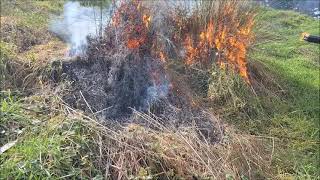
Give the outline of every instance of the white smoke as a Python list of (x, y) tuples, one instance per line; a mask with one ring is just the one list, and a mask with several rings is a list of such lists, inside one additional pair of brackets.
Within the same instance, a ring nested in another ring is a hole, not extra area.
[(162, 75), (160, 78), (160, 83), (153, 82), (152, 86), (149, 86), (147, 89), (147, 96), (144, 103), (144, 108), (146, 109), (151, 105), (158, 101), (158, 100), (166, 98), (170, 90), (170, 83), (168, 79), (164, 76)]
[(101, 21), (103, 24), (106, 20), (100, 18), (100, 9), (97, 7), (85, 7), (81, 6), (79, 2), (67, 2), (64, 6), (63, 14), (59, 17), (54, 17), (50, 24), (50, 30), (56, 34), (69, 44), (69, 56), (82, 55), (87, 46), (87, 36), (95, 36), (99, 34), (99, 28)]

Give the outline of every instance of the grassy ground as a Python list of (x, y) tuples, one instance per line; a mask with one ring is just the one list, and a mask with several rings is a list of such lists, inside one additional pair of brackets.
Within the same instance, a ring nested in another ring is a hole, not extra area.
[(301, 40), (301, 33), (306, 32), (316, 35), (320, 35), (319, 29), (320, 21), (292, 12), (278, 11), (263, 11), (257, 20), (261, 29), (257, 29), (257, 36), (272, 36), (272, 41), (256, 45), (250, 59), (259, 61), (263, 63), (277, 79), (278, 83), (285, 92), (285, 96), (277, 99), (281, 99), (281, 103), (271, 103), (268, 108), (270, 120), (264, 130), (270, 136), (278, 138), (279, 152), (274, 160), (275, 164), (279, 169), (281, 174), (285, 176), (296, 176), (302, 178), (319, 178), (319, 111), (320, 107), (319, 96), (320, 77), (319, 73), (320, 61), (319, 57), (320, 53), (319, 45), (305, 42)]
[(257, 78), (256, 70), (260, 72), (258, 79), (265, 79), (254, 84), (259, 86), (256, 91), (257, 96), (248, 100), (245, 104), (250, 107), (255, 107), (253, 111), (245, 108), (239, 112), (228, 114), (224, 117), (231, 123), (245, 131), (256, 135), (275, 138), (275, 152), (273, 162), (273, 166), (277, 169), (278, 177), (287, 178), (315, 179), (319, 178), (319, 110), (320, 106), (319, 97), (319, 71), (320, 61), (319, 56), (320, 52), (319, 45), (305, 42), (301, 40), (301, 33), (306, 32), (316, 35), (320, 34), (319, 30), (320, 22), (309, 17), (290, 11), (281, 11), (266, 9), (260, 11), (257, 17), (256, 36), (256, 42), (249, 55), (250, 61), (249, 65), (253, 71), (252, 74)]
[[(102, 126), (93, 123), (90, 118), (75, 112), (62, 105), (59, 99), (47, 88), (39, 86), (38, 90), (30, 96), (26, 96), (22, 88), (2, 82), (9, 78), (4, 75), (8, 61), (14, 61), (24, 65), (29, 64), (30, 71), (41, 61), (46, 65), (51, 58), (62, 56), (65, 45), (57, 39), (48, 35), (47, 26), (49, 14), (60, 12), (63, 3), (59, 1), (19, 1), (14, 5), (5, 1), (1, 6), (1, 24), (7, 24), (14, 29), (0, 29), (3, 35), (1, 41), (1, 73), (2, 81), (0, 104), (0, 146), (19, 139), (13, 147), (0, 156), (0, 179), (5, 179), (9, 177), (26, 178), (67, 178), (76, 177), (102, 179), (105, 174), (118, 174), (112, 177), (125, 177), (125, 174), (136, 174), (135, 178), (145, 179), (159, 177), (155, 175), (160, 164), (167, 165), (160, 170), (165, 169), (172, 178), (178, 178), (184, 175), (191, 175), (184, 171), (186, 166), (196, 174), (199, 170), (193, 167), (204, 165), (199, 160), (193, 161), (192, 157), (200, 156), (200, 160), (209, 157), (204, 153), (221, 154), (228, 154), (223, 159), (227, 161), (217, 166), (225, 167), (223, 177), (227, 179), (234, 177), (246, 178), (248, 174), (240, 174), (247, 171), (239, 169), (254, 168), (256, 178), (276, 177), (286, 179), (315, 179), (320, 178), (317, 169), (319, 169), (319, 78), (319, 46), (301, 41), (300, 36), (303, 31), (319, 35), (319, 21), (290, 11), (260, 10), (257, 18), (256, 41), (249, 55), (252, 74), (259, 79), (253, 86), (260, 87), (255, 89), (256, 96), (252, 96), (250, 88), (246, 88), (238, 79), (219, 79), (223, 82), (230, 81), (233, 87), (234, 94), (231, 103), (223, 103), (219, 106), (215, 104), (211, 107), (220, 116), (247, 134), (252, 134), (251, 139), (230, 133), (230, 140), (222, 147), (212, 148), (202, 144), (192, 144), (196, 142), (191, 135), (180, 136), (170, 131), (161, 133), (137, 126), (130, 126), (121, 132), (102, 129)], [(261, 173), (263, 164), (256, 164), (259, 168), (249, 165), (248, 160), (254, 164), (260, 155), (258, 151), (266, 146), (272, 153), (271, 171)], [(111, 159), (115, 161), (111, 172), (100, 167), (110, 166)], [(256, 143), (252, 137), (260, 137), (267, 140)], [(205, 151), (194, 152), (192, 148), (201, 146)], [(134, 167), (136, 172), (131, 172), (121, 169), (122, 165), (128, 169)], [(30, 36), (25, 34), (24, 30), (38, 36)], [(180, 141), (187, 137), (192, 141)], [(245, 161), (249, 166), (244, 165), (237, 169)], [(238, 139), (232, 143), (233, 135)], [(22, 41), (13, 37), (26, 38)], [(225, 93), (222, 89), (215, 93)], [(260, 142), (268, 142), (263, 146)], [(174, 146), (171, 150), (169, 144)], [(204, 174), (209, 172), (200, 171)]]
[[(1, 37), (0, 46), (1, 54), (0, 69), (2, 73), (1, 82), (1, 87), (20, 88), (30, 87), (40, 82), (35, 82), (36, 77), (32, 76), (26, 77), (33, 72), (48, 64), (47, 60), (51, 60), (55, 57), (58, 58), (63, 57), (66, 45), (48, 31), (49, 21), (49, 17), (60, 12), (63, 7), (63, 1), (56, 1), (52, 2), (46, 1), (12, 1), (6, 0), (1, 2)], [(7, 62), (11, 60), (11, 64)], [(4, 79), (8, 80), (5, 83)]]

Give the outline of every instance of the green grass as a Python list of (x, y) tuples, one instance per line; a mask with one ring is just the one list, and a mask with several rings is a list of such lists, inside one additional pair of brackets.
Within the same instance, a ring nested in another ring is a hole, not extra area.
[(51, 1), (21, 0), (13, 1), (5, 0), (1, 2), (1, 25), (0, 29), (1, 33), (0, 48), (0, 70), (1, 74), (0, 79), (0, 90), (14, 87), (25, 88), (21, 86), (23, 78), (30, 74), (32, 67), (37, 67), (38, 65), (31, 53), (24, 53), (31, 50), (37, 45), (44, 45), (57, 40), (48, 30), (49, 22), (52, 15), (60, 13), (63, 9), (64, 0)]
[(250, 54), (251, 63), (260, 62), (268, 69), (268, 73), (273, 76), (285, 92), (277, 96), (258, 97), (258, 98), (266, 113), (262, 115), (252, 117), (261, 123), (254, 124), (254, 133), (278, 138), (277, 146), (277, 150), (273, 165), (278, 168), (280, 176), (292, 176), (296, 178), (306, 178), (315, 179), (320, 177), (318, 172), (319, 166), (319, 107), (320, 109), (319, 94), (320, 79), (319, 72), (319, 58), (320, 52), (319, 45), (306, 42), (301, 40), (301, 32), (307, 32), (314, 35), (320, 35), (319, 29), (320, 21), (291, 11), (280, 11), (265, 9), (260, 11), (257, 20), (256, 36), (257, 42)]
[(43, 43), (48, 41), (51, 36), (48, 31), (49, 19), (53, 14), (57, 14), (62, 11), (64, 0), (50, 1), (34, 1), (28, 0), (24, 1), (20, 0), (16, 1), (5, 0), (1, 2), (1, 40), (8, 43), (13, 43), (17, 47), (20, 52), (22, 51), (29, 50), (32, 46)]
[(300, 40), (301, 34), (303, 32), (308, 32), (315, 35), (320, 35), (319, 28), (319, 21), (313, 19), (293, 12), (271, 11), (264, 11), (257, 21), (261, 22), (261, 29), (257, 29), (258, 36), (267, 34), (275, 37), (278, 39), (254, 47), (259, 50), (252, 52), (252, 59), (261, 61), (265, 64), (277, 74), (283, 87), (288, 90), (292, 97), (287, 100), (293, 105), (293, 108), (306, 114), (311, 117), (318, 117), (319, 107), (319, 66), (320, 61), (319, 58), (319, 45), (305, 42)]
[[(64, 1), (14, 1), (6, 0), (1, 2), (1, 36), (0, 47), (1, 53), (0, 70), (1, 74), (0, 114), (0, 146), (1, 146), (18, 139), (18, 142), (10, 149), (0, 157), (0, 179), (5, 179), (9, 177), (13, 177), (19, 179), (32, 179), (55, 178), (64, 176), (73, 177), (94, 177), (98, 174), (93, 167), (91, 160), (88, 160), (90, 153), (85, 151), (90, 150), (88, 136), (80, 129), (86, 129), (78, 123), (73, 123), (71, 119), (66, 119), (65, 117), (53, 116), (49, 114), (45, 105), (38, 101), (41, 97), (24, 98), (23, 92), (4, 90), (6, 83), (3, 81), (11, 81), (10, 75), (15, 74), (14, 69), (19, 64), (18, 56), (23, 45), (30, 46), (25, 48), (30, 49), (34, 44), (24, 44), (20, 42), (28, 42), (45, 43), (44, 40), (49, 37), (48, 32), (48, 25), (49, 19), (52, 14), (56, 14), (62, 10)], [(15, 29), (2, 29), (5, 24)]]
[(11, 93), (3, 93), (1, 98), (0, 111), (1, 109), (0, 118), (1, 131), (5, 131), (5, 137), (1, 133), (0, 140), (0, 146), (18, 139), (17, 143), (5, 153), (0, 156), (0, 179), (5, 179), (9, 177), (13, 177), (17, 179), (33, 179), (62, 178), (60, 177), (71, 178), (80, 177), (84, 178), (100, 176), (100, 171), (96, 170), (93, 164), (96, 150), (91, 138), (94, 136), (94, 132), (80, 123), (77, 119), (67, 118), (64, 116), (60, 116), (58, 112), (50, 112), (52, 109), (43, 105), (42, 101), (44, 101), (43, 97), (37, 96), (25, 99), (18, 98), (18, 96)]
[(50, 15), (57, 14), (62, 10), (64, 2), (64, 0), (50, 1), (30, 1), (32, 0), (21, 1), (21, 0), (13, 2), (9, 0), (4, 0), (1, 5), (1, 16), (8, 16), (14, 18), (18, 21), (18, 25), (34, 29), (45, 28), (47, 27), (49, 18)]

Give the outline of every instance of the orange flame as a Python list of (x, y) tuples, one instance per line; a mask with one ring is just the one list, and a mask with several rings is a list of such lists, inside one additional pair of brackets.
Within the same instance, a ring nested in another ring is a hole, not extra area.
[[(223, 7), (218, 9), (218, 14), (209, 19), (204, 27), (200, 25), (190, 28), (187, 18), (173, 18), (172, 21), (177, 32), (172, 35), (172, 41), (184, 47), (185, 52), (184, 60), (187, 65), (192, 65), (201, 62), (199, 63), (209, 62), (213, 60), (223, 69), (230, 69), (240, 74), (249, 84), (249, 77), (247, 67), (247, 62), (246, 57), (249, 45), (252, 38), (252, 31), (254, 23), (254, 19), (255, 15), (252, 13), (243, 14), (246, 16), (241, 16), (242, 20), (238, 18), (238, 10), (234, 8), (237, 2), (238, 1), (223, 1)], [(115, 14), (112, 19), (112, 25), (114, 26), (123, 28), (122, 33), (122, 37), (128, 49), (137, 49), (146, 44), (149, 48), (149, 52), (163, 62), (167, 61), (166, 55), (162, 45), (156, 40), (149, 29), (152, 22), (152, 17), (148, 8), (144, 7), (140, 0), (132, 0), (120, 6), (119, 10)], [(191, 16), (190, 22), (196, 21), (197, 16)]]
[(127, 47), (130, 49), (134, 49), (138, 48), (142, 45), (144, 44), (145, 40), (144, 38), (138, 38), (136, 39), (129, 39), (127, 43)]
[(143, 14), (143, 21), (146, 27), (149, 28), (149, 27), (151, 20), (151, 16), (145, 14), (144, 16)]
[(132, 49), (137, 49), (143, 45), (147, 40), (148, 28), (150, 24), (151, 18), (151, 16), (144, 14), (145, 10), (141, 3), (141, 0), (134, 0), (130, 1), (127, 1), (122, 3), (115, 14), (112, 19), (112, 26), (122, 28), (122, 30), (120, 30), (121, 34), (121, 38), (123, 38), (126, 43), (127, 48)]
[(309, 36), (310, 36), (310, 34), (306, 32), (304, 32), (301, 34), (301, 38), (299, 39), (303, 40)]
[(193, 64), (196, 59), (196, 58), (198, 55), (198, 53), (197, 48), (193, 47), (193, 42), (192, 38), (188, 35), (185, 41), (185, 47), (187, 52), (186, 53), (186, 64), (189, 65)]
[(161, 51), (160, 50), (159, 57), (160, 55), (160, 59), (162, 62), (166, 62), (166, 58), (163, 52)]
[[(192, 39), (189, 34), (185, 39), (184, 47), (187, 52), (185, 62), (188, 66), (198, 61), (202, 61), (205, 59), (209, 59), (212, 49), (216, 49), (216, 51), (219, 55), (216, 62), (223, 70), (227, 67), (238, 72), (240, 76), (244, 78), (246, 82), (250, 83), (247, 69), (246, 58), (247, 50), (250, 43), (253, 25), (254, 25), (254, 14), (247, 14), (247, 18), (240, 26), (240, 22), (235, 20), (236, 14), (232, 3), (227, 2), (222, 10), (221, 15), (217, 20), (215, 24), (212, 19), (207, 23), (206, 27), (199, 35), (199, 39)], [(228, 18), (228, 21), (223, 20)]]

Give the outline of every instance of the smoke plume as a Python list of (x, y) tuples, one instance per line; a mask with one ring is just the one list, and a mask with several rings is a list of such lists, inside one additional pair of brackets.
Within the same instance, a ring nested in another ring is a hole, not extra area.
[[(64, 10), (62, 15), (58, 17), (54, 17), (50, 24), (50, 30), (61, 38), (69, 44), (69, 56), (75, 56), (82, 55), (87, 47), (87, 36), (97, 36), (99, 33), (99, 27), (101, 22), (105, 24), (106, 20), (100, 17), (100, 9), (97, 7), (85, 7), (81, 6), (79, 2), (67, 2), (64, 6)], [(106, 15), (105, 11), (103, 14)]]

